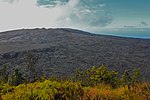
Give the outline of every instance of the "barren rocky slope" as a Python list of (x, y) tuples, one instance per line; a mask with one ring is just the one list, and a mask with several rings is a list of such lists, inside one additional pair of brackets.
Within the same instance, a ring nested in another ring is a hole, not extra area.
[(10, 73), (14, 68), (18, 68), (24, 73), (28, 73), (26, 70), (24, 60), (25, 51), (28, 50), (34, 55), (39, 58), (36, 66), (37, 71), (40, 75), (44, 73), (48, 76), (53, 75), (69, 75), (78, 67), (82, 68), (86, 68), (94, 66), (98, 66), (104, 64), (108, 66), (108, 68), (120, 71), (121, 73), (125, 69), (130, 70), (136, 68), (141, 68), (143, 78), (150, 79), (150, 39), (140, 39), (124, 38), (111, 36), (97, 35), (77, 30), (69, 29), (41, 29), (26, 29), (4, 32), (0, 32), (0, 65), (8, 64)]

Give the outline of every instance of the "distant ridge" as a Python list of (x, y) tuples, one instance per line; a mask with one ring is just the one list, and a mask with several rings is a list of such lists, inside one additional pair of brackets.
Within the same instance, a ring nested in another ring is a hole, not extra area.
[(70, 75), (77, 67), (84, 68), (88, 68), (94, 66), (98, 66), (102, 64), (107, 65), (109, 69), (117, 70), (121, 72), (125, 69), (131, 70), (135, 68), (141, 68), (143, 78), (150, 79), (150, 39), (136, 39), (119, 37), (94, 34), (88, 32), (72, 29), (67, 28), (49, 29), (42, 28), (42, 29), (37, 28), (35, 29), (24, 29), (4, 32), (0, 32), (0, 65), (8, 64), (10, 73), (14, 68), (19, 68), (23, 73), (27, 73), (24, 66), (24, 59), (25, 51), (28, 50), (34, 55), (38, 57), (38, 62), (36, 68), (40, 76), (43, 72), (46, 76), (57, 75)]

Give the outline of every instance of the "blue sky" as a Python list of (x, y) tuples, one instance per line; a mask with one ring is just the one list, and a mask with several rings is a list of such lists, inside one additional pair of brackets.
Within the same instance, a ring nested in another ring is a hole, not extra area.
[(109, 28), (128, 28), (126, 27), (135, 28), (143, 27), (148, 28), (150, 27), (150, 0), (0, 0), (0, 31), (10, 30), (24, 28), (31, 28), (44, 27), (48, 28), (53, 27), (65, 27), (81, 29), (92, 32), (98, 32), (102, 29)]
[(150, 0), (105, 0), (106, 6), (107, 4), (107, 8), (111, 13), (111, 14), (116, 22), (118, 22), (115, 24), (121, 25), (126, 24), (124, 25), (134, 26), (138, 26), (139, 22), (141, 25), (141, 22), (146, 22), (144, 23), (150, 24)]

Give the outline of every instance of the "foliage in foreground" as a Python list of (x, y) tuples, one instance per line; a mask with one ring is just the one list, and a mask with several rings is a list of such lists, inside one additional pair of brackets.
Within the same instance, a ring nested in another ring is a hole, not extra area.
[[(49, 80), (43, 79), (38, 78), (37, 75), (36, 71), (34, 68), (36, 60), (31, 59), (27, 59), (27, 66), (31, 73), (31, 77), (34, 79), (33, 83), (29, 83), (28, 78), (23, 77), (21, 73), (20, 73), (18, 69), (15, 69), (13, 74), (10, 76), (7, 71), (7, 66), (3, 66), (3, 67), (0, 71), (0, 100), (53, 100), (150, 100), (150, 83), (148, 82), (139, 82), (140, 74), (140, 70), (136, 69), (130, 72), (126, 70), (124, 71), (123, 75), (119, 75), (119, 73), (115, 71), (111, 70), (109, 70), (103, 65), (99, 67), (93, 67), (83, 71), (82, 70), (78, 70), (76, 74), (72, 77), (64, 80), (65, 79), (50, 78)], [(34, 62), (29, 62), (29, 61), (33, 61)]]
[(58, 81), (54, 81), (46, 80), (42, 82), (37, 82), (26, 84), (21, 84), (17, 86), (11, 86), (7, 84), (1, 85), (0, 87), (0, 91), (1, 99), (4, 100), (109, 100), (149, 100), (150, 98), (150, 83), (139, 83), (132, 85), (129, 89), (128, 86), (123, 86), (115, 89), (110, 86), (111, 85), (102, 84), (98, 84), (94, 86), (90, 87), (91, 86), (85, 87), (83, 86), (78, 82), (63, 81), (63, 82)]
[(130, 72), (126, 70), (124, 72), (122, 76), (120, 77), (119, 78), (119, 73), (117, 71), (109, 70), (105, 67), (107, 66), (101, 65), (102, 66), (98, 67), (93, 66), (93, 67), (86, 70), (85, 71), (81, 70), (77, 70), (75, 77), (73, 80), (73, 81), (77, 81), (78, 83), (78, 81), (82, 83), (82, 85), (87, 86), (92, 86), (100, 83), (109, 84), (113, 87), (116, 88), (116, 87), (124, 85), (124, 86), (127, 85), (131, 85), (139, 81), (141, 75), (140, 74), (140, 70), (138, 69), (134, 69), (134, 70)]
[[(139, 70), (133, 70), (130, 74), (126, 69), (121, 77), (118, 76), (118, 72), (110, 70), (109, 70), (103, 65), (99, 67), (93, 67), (88, 69), (84, 71), (78, 70), (74, 78), (64, 80), (53, 77), (48, 80), (44, 79), (39, 80), (35, 81), (37, 82), (20, 84), (19, 82), (25, 79), (22, 79), (21, 74), (16, 69), (14, 75), (12, 76), (12, 80), (11, 84), (6, 83), (4, 85), (4, 83), (0, 85), (0, 96), (2, 100), (149, 100), (150, 98), (150, 83), (148, 82), (142, 83), (137, 81), (140, 75)], [(1, 76), (5, 76), (5, 73), (4, 75), (2, 74)], [(19, 84), (21, 85), (16, 85)]]

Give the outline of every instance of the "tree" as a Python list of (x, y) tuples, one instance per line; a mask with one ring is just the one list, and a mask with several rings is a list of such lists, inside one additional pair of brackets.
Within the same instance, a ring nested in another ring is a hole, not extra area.
[(23, 78), (21, 73), (20, 73), (18, 69), (15, 69), (15, 70), (12, 76), (11, 75), (11, 79), (10, 84), (12, 85), (16, 85), (14, 86), (24, 83), (25, 79)]
[(129, 86), (133, 84), (139, 80), (141, 75), (140, 70), (141, 69), (135, 69), (133, 70), (131, 71), (133, 72), (130, 72), (126, 70), (125, 70), (123, 75), (122, 76), (120, 80), (122, 85), (125, 85), (123, 86), (128, 85)]
[(132, 83), (138, 82), (141, 76), (141, 71), (138, 67), (138, 69), (135, 68), (132, 72)]
[(26, 51), (25, 56), (25, 61), (27, 69), (31, 72), (31, 77), (33, 80), (34, 82), (37, 78), (37, 73), (36, 68), (36, 64), (38, 60), (38, 58), (31, 53), (32, 52)]
[(91, 81), (96, 84), (99, 83), (104, 83), (114, 85), (117, 79), (118, 74), (119, 73), (111, 70), (109, 70), (105, 67), (107, 66), (101, 65), (100, 67), (96, 68), (92, 68), (90, 74), (91, 72), (90, 79)]
[(3, 65), (2, 68), (1, 70), (0, 68), (0, 82), (2, 83), (6, 83), (8, 80), (8, 74), (7, 69), (7, 65)]
[(120, 80), (121, 80), (121, 84), (124, 85), (129, 85), (132, 80), (131, 76), (128, 70), (125, 70)]
[(110, 84), (113, 86), (116, 84), (118, 76), (118, 72), (112, 71), (113, 70), (109, 70), (103, 65), (101, 65), (101, 66), (97, 68), (94, 66), (91, 68), (90, 68), (85, 71), (78, 71), (78, 74), (75, 76), (77, 76), (79, 81), (82, 81), (80, 82), (84, 85), (95, 85), (99, 83), (103, 83)]

